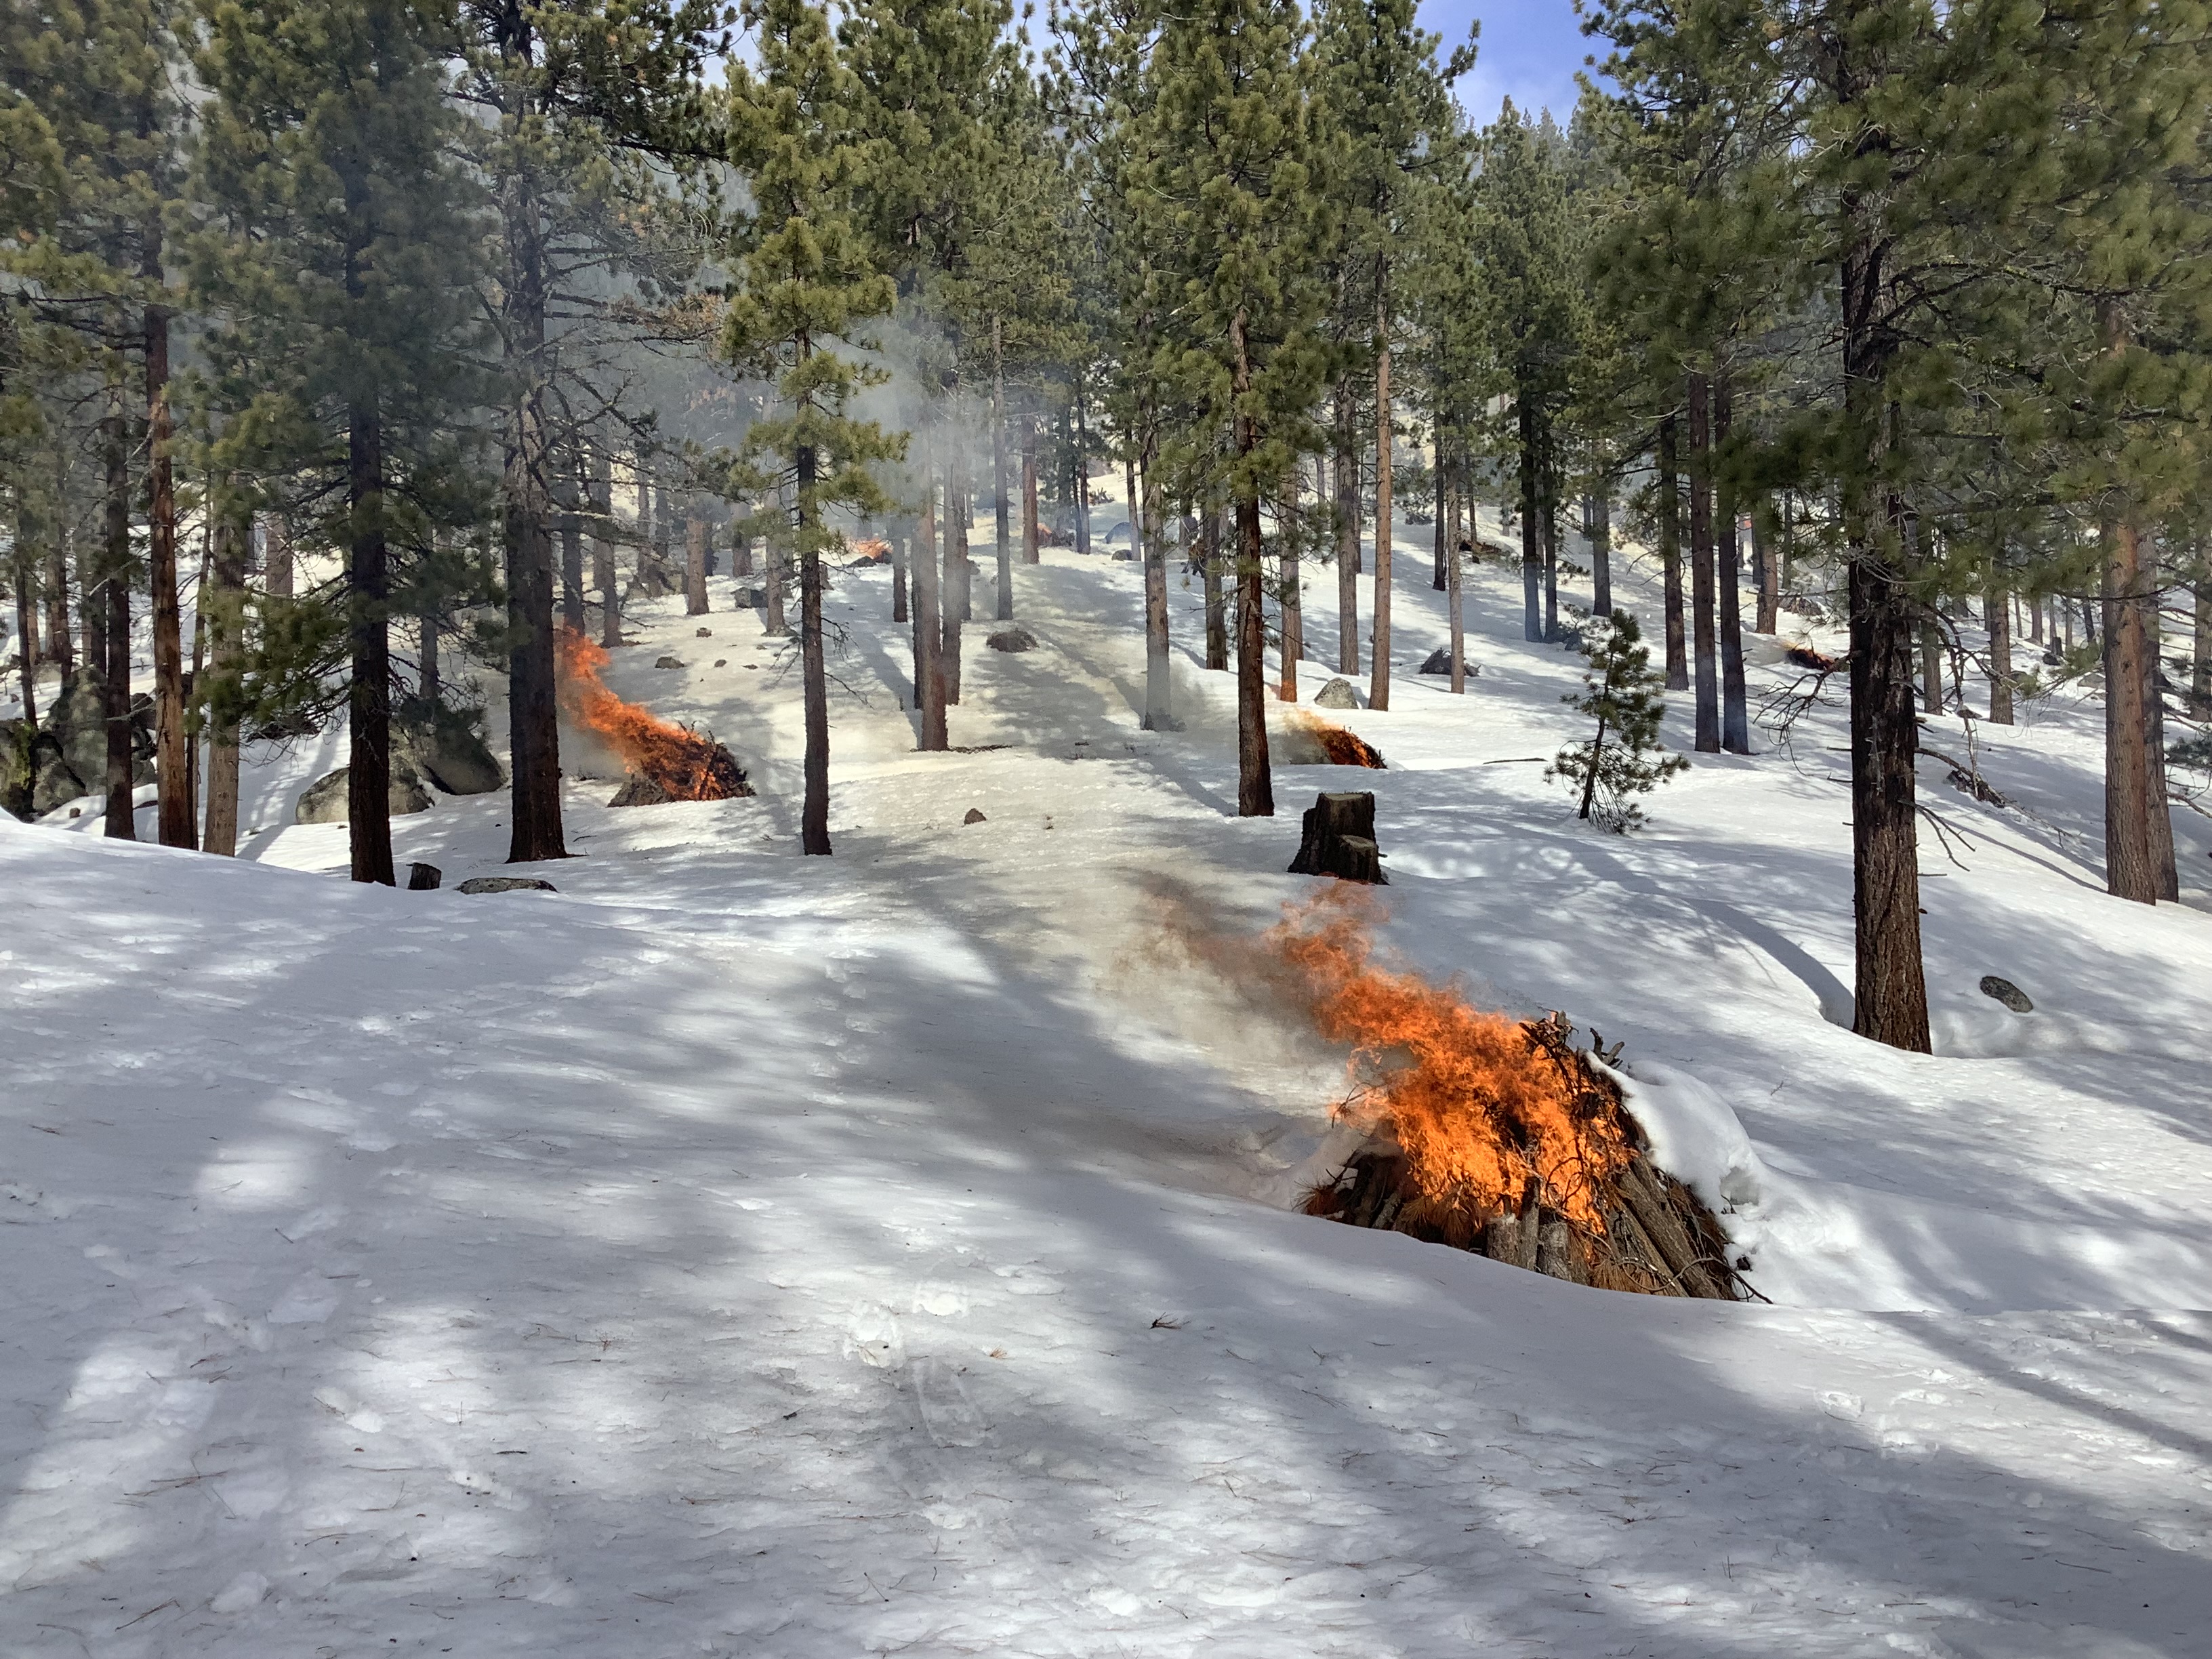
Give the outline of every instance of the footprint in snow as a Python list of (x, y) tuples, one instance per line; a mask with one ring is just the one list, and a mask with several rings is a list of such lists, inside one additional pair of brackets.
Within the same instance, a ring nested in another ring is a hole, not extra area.
[(966, 1291), (957, 1285), (938, 1280), (925, 1280), (917, 1286), (913, 1297), (913, 1311), (943, 1317), (963, 1316), (969, 1312), (969, 1298)]
[(381, 1414), (362, 1405), (341, 1389), (326, 1386), (315, 1390), (313, 1398), (327, 1411), (343, 1420), (348, 1426), (365, 1434), (379, 1433), (386, 1425)]
[(925, 1426), (933, 1443), (941, 1447), (973, 1447), (982, 1443), (988, 1435), (988, 1425), (970, 1399), (957, 1372), (941, 1360), (926, 1357), (916, 1359), (908, 1370)]
[(210, 1603), (210, 1610), (218, 1614), (232, 1614), (245, 1612), (257, 1606), (267, 1595), (271, 1585), (269, 1579), (258, 1572), (244, 1571), (237, 1575)]
[(907, 1363), (904, 1344), (895, 1314), (879, 1304), (867, 1304), (856, 1308), (848, 1328), (844, 1351), (872, 1367), (895, 1372)]
[(337, 1308), (341, 1300), (340, 1292), (318, 1273), (304, 1276), (283, 1293), (267, 1316), (270, 1323), (278, 1325), (318, 1324), (326, 1321)]

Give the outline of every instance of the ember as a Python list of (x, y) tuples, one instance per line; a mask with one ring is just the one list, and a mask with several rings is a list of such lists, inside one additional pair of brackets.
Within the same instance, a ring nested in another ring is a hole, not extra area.
[(632, 779), (612, 804), (644, 804), (656, 800), (713, 800), (751, 795), (745, 775), (728, 750), (710, 737), (658, 718), (643, 706), (624, 701), (603, 684), (599, 672), (609, 659), (606, 651), (579, 633), (567, 629), (556, 641), (560, 700), (564, 713), (575, 725), (596, 733), (627, 765)]
[(1350, 730), (1323, 720), (1304, 709), (1290, 710), (1288, 719), (1293, 728), (1314, 739), (1326, 756), (1326, 763), (1387, 770), (1384, 760), (1378, 751)]
[(1367, 1142), (1337, 1176), (1309, 1194), (1309, 1212), (1405, 1232), (1601, 1287), (1733, 1299), (1738, 1294), (1717, 1224), (1687, 1190), (1650, 1164), (1644, 1138), (1611, 1078), (1571, 1046), (1564, 1016), (1525, 1024), (1471, 1007), (1455, 990), (1375, 963), (1370, 927), (1376, 902), (1364, 889), (1334, 886), (1290, 912), (1262, 941), (1287, 973), (1322, 1036), (1352, 1046), (1350, 1068), (1358, 1087), (1338, 1114), (1369, 1131)]

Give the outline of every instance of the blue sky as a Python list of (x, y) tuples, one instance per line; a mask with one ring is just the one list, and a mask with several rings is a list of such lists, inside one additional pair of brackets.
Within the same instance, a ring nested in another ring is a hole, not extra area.
[(1510, 95), (1518, 107), (1540, 108), (1548, 106), (1564, 125), (1578, 97), (1574, 77), (1595, 45), (1581, 35), (1571, 0), (1420, 0), (1417, 16), (1421, 27), (1443, 35), (1446, 52), (1466, 40), (1470, 22), (1479, 17), (1482, 25), (1477, 67), (1457, 89), (1461, 101), (1479, 125), (1494, 118), (1503, 98)]

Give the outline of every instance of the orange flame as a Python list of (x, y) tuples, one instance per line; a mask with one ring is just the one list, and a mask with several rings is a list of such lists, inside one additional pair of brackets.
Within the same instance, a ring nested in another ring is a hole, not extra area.
[(674, 799), (697, 800), (725, 799), (743, 792), (743, 775), (726, 751), (709, 738), (662, 720), (641, 706), (622, 699), (602, 683), (599, 672), (610, 659), (607, 651), (574, 629), (565, 629), (556, 639), (559, 696), (562, 710), (574, 724), (601, 737), (633, 773), (649, 778)]
[(1486, 1213), (1518, 1206), (1527, 1179), (1537, 1179), (1545, 1202), (1595, 1233), (1605, 1231), (1595, 1185), (1624, 1168), (1633, 1152), (1611, 1115), (1592, 1109), (1587, 1092), (1510, 1017), (1474, 1009), (1452, 988), (1432, 984), (1413, 972), (1376, 966), (1371, 927), (1380, 905), (1365, 890), (1334, 883), (1310, 901), (1285, 908), (1285, 920), (1263, 939), (1300, 988), (1317, 1030), (1326, 1039), (1353, 1045), (1349, 1070), (1362, 1086), (1339, 1114), (1368, 1127), (1394, 1131), (1415, 1185), (1428, 1198), (1470, 1201)]
[(1320, 744), (1331, 764), (1388, 769), (1381, 755), (1358, 735), (1346, 728), (1326, 720), (1302, 708), (1290, 710), (1288, 719), (1295, 727), (1314, 738)]

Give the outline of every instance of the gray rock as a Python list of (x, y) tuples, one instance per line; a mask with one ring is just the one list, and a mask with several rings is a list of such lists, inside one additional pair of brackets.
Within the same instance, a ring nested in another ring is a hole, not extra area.
[[(340, 823), (349, 822), (349, 768), (342, 767), (323, 776), (302, 793), (295, 810), (295, 822), (301, 824)], [(389, 811), (396, 817), (427, 811), (433, 802), (419, 775), (402, 757), (395, 752), (387, 795)]]
[(682, 659), (672, 655), (663, 655), (656, 659), (654, 666), (661, 670), (681, 669), (686, 665)]
[(695, 637), (701, 638), (710, 638), (712, 633), (711, 629), (704, 627), (696, 629)]
[(978, 808), (970, 808), (964, 816), (963, 821), (963, 825), (969, 825), (987, 822), (986, 815)]
[(992, 649), (1008, 653), (1020, 653), (1034, 649), (1037, 643), (1036, 637), (1023, 627), (998, 629), (988, 635), (987, 642)]
[(435, 890), (441, 886), (442, 872), (438, 866), (417, 860), (408, 865), (409, 878), (406, 884), (408, 890)]
[[(1448, 677), (1451, 671), (1451, 660), (1449, 647), (1440, 647), (1432, 652), (1417, 672), (1420, 674)], [(1468, 678), (1480, 677), (1480, 665), (1467, 662), (1462, 659), (1463, 672)]]
[(507, 780), (503, 769), (470, 718), (456, 718), (449, 714), (434, 721), (394, 726), (393, 743), (395, 774), (402, 759), (422, 778), (446, 794), (462, 795), (491, 793), (503, 787)]
[(459, 884), (456, 890), (460, 893), (472, 895), (526, 890), (558, 891), (552, 884), (540, 878), (507, 877), (479, 877), (468, 879)]
[(735, 602), (738, 609), (765, 610), (768, 604), (765, 588), (753, 587), (738, 589)]
[(1984, 994), (1999, 1001), (2014, 1012), (2024, 1015), (2033, 1012), (2033, 1004), (2026, 994), (2010, 981), (1999, 975), (1984, 975), (1979, 981), (1979, 988)]
[(1330, 679), (1314, 696), (1313, 702), (1317, 707), (1340, 709), (1355, 709), (1364, 706), (1359, 694), (1348, 680), (1340, 677)]

